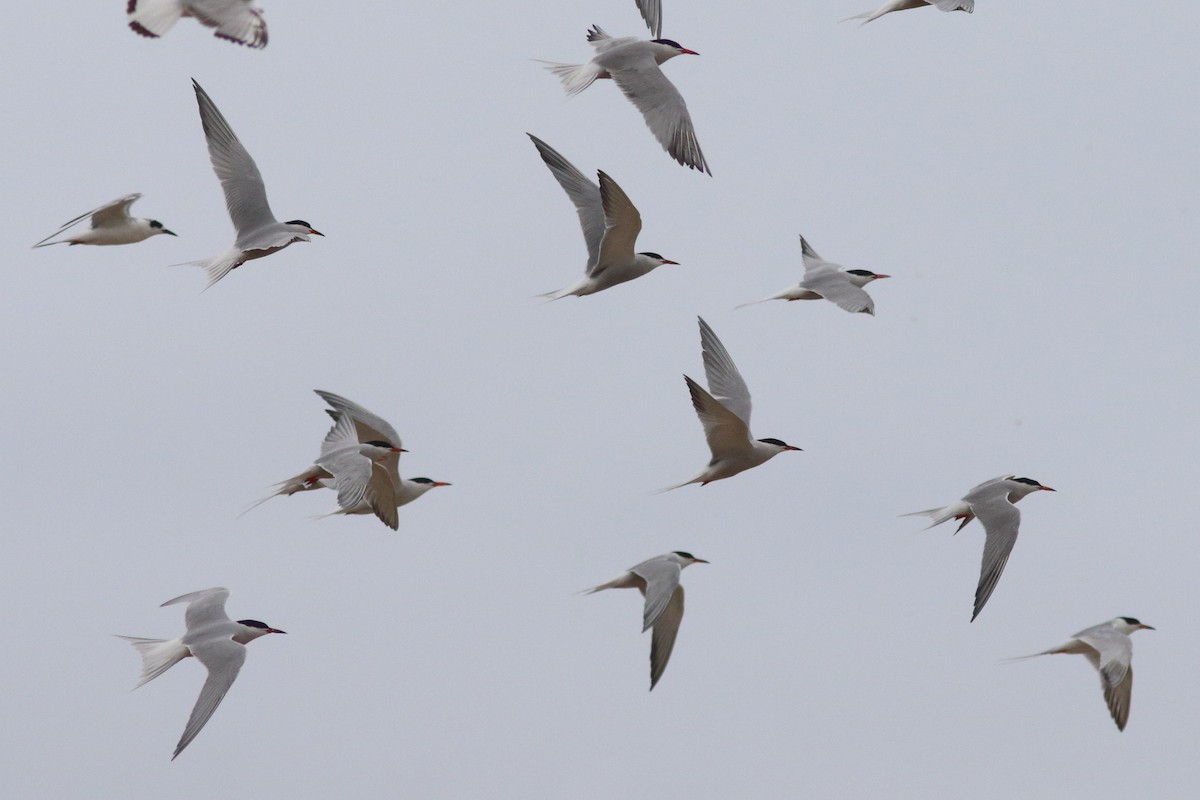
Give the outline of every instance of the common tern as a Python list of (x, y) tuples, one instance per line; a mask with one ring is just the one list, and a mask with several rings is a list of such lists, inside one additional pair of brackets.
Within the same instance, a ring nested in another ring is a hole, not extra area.
[(1105, 700), (1111, 715), (1119, 730), (1124, 731), (1127, 722), (1130, 708), (1133, 673), (1131, 665), (1132, 655), (1132, 641), (1129, 635), (1138, 630), (1156, 630), (1132, 617), (1118, 617), (1081, 631), (1060, 645), (1016, 660), (1031, 658), (1043, 655), (1064, 653), (1084, 655), (1099, 673)]
[(659, 491), (667, 491), (694, 483), (704, 484), (730, 477), (767, 461), (782, 452), (802, 450), (775, 438), (751, 439), (749, 428), (752, 405), (749, 390), (727, 350), (703, 318), (699, 318), (702, 352), (709, 392), (705, 390), (689, 377), (684, 375), (696, 411), (702, 424), (712, 459), (701, 472), (689, 480)]
[(972, 519), (978, 517), (984, 527), (986, 536), (979, 581), (975, 595), (974, 609), (971, 619), (973, 623), (992, 594), (1008, 560), (1018, 535), (1021, 512), (1013, 505), (1027, 495), (1037, 491), (1056, 491), (1033, 479), (1009, 474), (986, 481), (971, 489), (961, 500), (944, 507), (909, 513), (901, 516), (926, 516), (933, 520), (926, 530), (952, 519), (962, 520), (955, 533), (962, 530)]
[(181, 17), (193, 17), (205, 26), (216, 29), (213, 36), (253, 48), (264, 48), (267, 43), (267, 27), (261, 10), (248, 0), (128, 0), (127, 11), (129, 28), (144, 37), (157, 38), (166, 34)]
[(644, 596), (643, 633), (653, 627), (650, 661), (651, 692), (660, 679), (670, 658), (684, 611), (684, 590), (680, 582), (681, 571), (692, 564), (709, 562), (682, 551), (674, 551), (641, 562), (613, 580), (585, 591), (586, 595), (610, 588), (638, 588)]
[(548, 62), (548, 69), (560, 78), (569, 96), (578, 94), (599, 78), (612, 78), (624, 94), (642, 112), (647, 125), (666, 151), (680, 164), (711, 174), (696, 138), (692, 121), (682, 96), (658, 66), (676, 56), (685, 54), (700, 55), (668, 39), (641, 40), (636, 37), (614, 38), (594, 24), (586, 36), (597, 52), (590, 62), (580, 65), (573, 65)]
[(788, 301), (825, 299), (852, 313), (866, 313), (874, 316), (874, 301), (861, 287), (875, 280), (887, 278), (891, 276), (860, 269), (844, 270), (841, 265), (826, 261), (814, 251), (805, 238), (801, 235), (802, 258), (805, 274), (800, 283), (761, 300), (743, 304), (739, 308), (776, 299), (783, 299)]
[(387, 421), (354, 402), (335, 394), (321, 390), (314, 391), (333, 408), (327, 411), (336, 422), (323, 441), (320, 454), (312, 466), (297, 475), (279, 483), (276, 491), (251, 505), (243, 514), (275, 496), (288, 496), (304, 491), (330, 487), (338, 492), (338, 501), (345, 513), (374, 513), (393, 530), (399, 526), (395, 508), (405, 503), (398, 501), (397, 495), (400, 482), (398, 471), (399, 453), (404, 452), (398, 432)]
[(651, 252), (635, 253), (634, 246), (642, 226), (640, 214), (623, 190), (603, 171), (599, 172), (600, 186), (590, 180), (553, 148), (531, 134), (527, 134), (531, 138), (543, 160), (575, 206), (579, 217), (588, 251), (588, 260), (583, 278), (571, 286), (539, 295), (554, 300), (567, 296), (582, 296), (598, 292), (642, 276), (661, 265), (678, 263)]
[[(164, 227), (162, 223), (156, 220), (131, 217), (128, 212), (131, 205), (143, 195), (139, 193), (132, 193), (79, 216), (63, 224), (59, 230), (34, 245), (34, 249), (63, 242), (71, 245), (117, 245), (139, 242), (157, 234), (178, 235)], [(90, 228), (62, 240), (49, 241), (90, 216)]]
[(277, 221), (269, 206), (263, 181), (256, 164), (239, 140), (219, 110), (197, 82), (193, 80), (200, 115), (214, 171), (222, 184), (228, 211), (236, 231), (234, 247), (217, 257), (188, 263), (205, 268), (208, 276), (207, 289), (246, 261), (267, 256), (296, 242), (308, 242), (310, 235), (324, 236), (304, 220)]
[(891, 12), (918, 8), (931, 5), (942, 11), (964, 11), (968, 13), (973, 13), (975, 0), (889, 0), (878, 8), (840, 20), (843, 22), (858, 19), (863, 19), (862, 26)]
[(185, 614), (186, 633), (182, 637), (170, 640), (123, 636), (118, 637), (128, 641), (137, 649), (142, 659), (142, 674), (136, 688), (161, 675), (176, 663), (189, 656), (195, 656), (207, 669), (208, 675), (174, 752), (172, 760), (182, 752), (206, 724), (221, 702), (236, 678), (245, 660), (245, 644), (264, 635), (284, 632), (252, 619), (232, 621), (224, 610), (230, 591), (224, 588), (212, 588), (182, 595), (166, 602), (162, 606), (187, 603)]

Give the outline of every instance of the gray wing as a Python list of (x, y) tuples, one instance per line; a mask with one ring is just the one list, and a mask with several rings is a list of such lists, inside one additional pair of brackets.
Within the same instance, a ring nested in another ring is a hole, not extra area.
[(950, 12), (948, 11), (962, 10), (968, 13), (973, 13), (975, 0), (927, 0), (925, 1), (942, 11)]
[(685, 594), (683, 585), (677, 585), (671, 595), (670, 601), (653, 627), (650, 656), (651, 670), (651, 691), (653, 689), (664, 672), (671, 655), (683, 616)]
[(627, 263), (633, 259), (636, 240), (641, 231), (642, 225), (640, 214), (629, 198), (614, 180), (601, 170), (599, 174), (600, 190), (605, 226), (603, 237), (600, 243), (598, 258), (587, 275), (596, 277), (611, 263)]
[(269, 206), (263, 181), (255, 162), (240, 142), (224, 117), (200, 85), (193, 79), (200, 115), (214, 171), (220, 180), (225, 195), (227, 209), (237, 233), (238, 246), (242, 246), (242, 241), (245, 236), (263, 227), (277, 222)]
[(685, 381), (688, 387), (694, 408), (702, 425), (713, 461), (750, 446), (748, 426), (741, 419), (689, 377), (685, 375)]
[(1107, 623), (1081, 632), (1074, 637), (1096, 649), (1096, 655), (1088, 654), (1090, 659), (1100, 674), (1105, 700), (1111, 715), (1119, 730), (1124, 730), (1129, 715), (1133, 676), (1131, 664), (1132, 658), (1132, 641), (1129, 636), (1111, 628)]
[(605, 230), (605, 214), (599, 187), (556, 151), (544, 142), (531, 134), (527, 134), (531, 138), (543, 160), (576, 208), (589, 254), (588, 267), (589, 274), (596, 264)]
[(593, 25), (589, 30), (586, 38), (588, 42), (592, 44), (597, 53), (602, 53), (627, 44), (637, 43), (641, 40), (636, 37), (613, 37), (597, 25)]
[(642, 113), (647, 125), (666, 151), (680, 164), (711, 174), (699, 145), (686, 104), (677, 89), (665, 76), (650, 53), (646, 52), (642, 57), (631, 59), (629, 63), (618, 68), (607, 67), (611, 76), (623, 93)]
[(649, 29), (653, 34), (655, 38), (661, 38), (662, 34), (662, 15), (661, 0), (635, 0), (637, 6)]
[(833, 264), (823, 259), (810, 245), (802, 234), (800, 240), (802, 251), (802, 262), (806, 272), (814, 267), (829, 265), (839, 269), (841, 265)]
[(222, 701), (238, 674), (244, 662), (246, 647), (228, 638), (221, 638), (190, 646), (191, 653), (208, 669), (208, 675), (174, 752), (172, 760), (182, 752), (206, 724)]
[(141, 193), (133, 193), (114, 201), (109, 204), (98, 209), (91, 213), (91, 224), (93, 228), (122, 224), (130, 218), (129, 209), (134, 202), (141, 197)]
[(968, 493), (963, 499), (985, 528), (986, 538), (982, 559), (980, 577), (976, 592), (972, 622), (976, 618), (992, 594), (1008, 560), (1017, 538), (1020, 519), (1020, 510), (1008, 500), (1008, 488), (1002, 483), (997, 482), (987, 484)]
[(643, 622), (643, 632), (656, 624), (670, 602), (679, 584), (681, 568), (677, 562), (661, 557), (655, 557), (631, 568), (630, 571), (644, 580), (646, 584), (644, 591), (645, 598)]
[(185, 625), (189, 631), (215, 622), (230, 620), (225, 610), (225, 604), (230, 594), (228, 588), (216, 587), (185, 594), (162, 603), (160, 607), (181, 603), (188, 603), (185, 613)]
[(698, 317), (701, 336), (702, 353), (709, 390), (714, 397), (740, 419), (748, 429), (750, 423), (752, 404), (749, 389), (727, 350), (706, 321)]
[(91, 217), (91, 226), (96, 227), (108, 224), (114, 224), (128, 218), (128, 209), (131, 204), (141, 197), (141, 193), (133, 193), (80, 215), (65, 223), (55, 232), (36, 243), (33, 247), (39, 246), (87, 218)]
[(333, 393), (321, 390), (313, 390), (334, 409), (346, 412), (353, 420), (357, 433), (359, 442), (378, 440), (386, 441), (398, 448), (402, 446), (400, 436), (393, 426), (381, 417), (354, 402)]
[(874, 301), (865, 290), (851, 283), (845, 273), (831, 264), (810, 267), (799, 285), (818, 294), (849, 312), (874, 314)]
[(260, 10), (252, 5), (250, 0), (186, 0), (186, 4), (191, 15), (203, 24), (216, 29), (214, 33), (216, 37), (255, 48), (264, 48), (268, 42), (267, 27)]

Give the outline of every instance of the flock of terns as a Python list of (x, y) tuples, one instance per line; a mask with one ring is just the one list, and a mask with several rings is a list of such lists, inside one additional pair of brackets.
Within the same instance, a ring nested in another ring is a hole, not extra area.
[[(337, 493), (337, 514), (373, 514), (392, 530), (398, 529), (398, 508), (447, 483), (422, 477), (406, 479), (399, 475), (400, 436), (389, 422), (349, 399), (318, 389), (334, 421), (314, 463), (261, 500), (327, 488)], [(549, 64), (570, 95), (584, 90), (598, 79), (611, 79), (644, 116), (647, 126), (669, 155), (682, 165), (711, 175), (684, 100), (658, 67), (676, 55), (697, 54), (668, 39), (614, 38), (595, 25), (586, 36), (597, 54), (583, 65)], [(540, 296), (551, 299), (592, 294), (643, 276), (658, 267), (677, 263), (652, 252), (634, 252), (642, 217), (627, 195), (607, 173), (599, 171), (597, 185), (546, 142), (530, 134), (534, 146), (577, 210), (589, 256), (584, 277), (572, 285)], [(140, 687), (190, 655), (203, 663), (209, 673), (172, 758), (184, 750), (209, 720), (235, 679), (245, 659), (245, 645), (263, 635), (285, 633), (254, 619), (232, 621), (224, 610), (229, 590), (214, 588), (182, 595), (162, 605), (185, 604), (185, 635), (172, 640), (126, 637), (143, 657)], [(258, 167), (210, 96), (193, 80), (200, 117), (214, 171), (220, 180), (236, 235), (233, 246), (218, 256), (189, 263), (205, 268), (209, 288), (239, 266), (320, 234), (305, 220), (278, 221), (271, 211)], [(684, 378), (712, 457), (694, 477), (663, 491), (730, 478), (796, 448), (777, 438), (754, 438), (750, 432), (751, 398), (748, 386), (715, 331), (701, 317), (699, 327), (707, 389), (685, 374)], [(1010, 474), (984, 481), (950, 505), (912, 513), (931, 518), (931, 527), (956, 519), (960, 530), (977, 517), (987, 534), (971, 620), (977, 617), (995, 589), (1018, 536), (1020, 513), (1015, 504), (1031, 493), (1054, 490), (1033, 479)], [(676, 550), (644, 561), (586, 592), (635, 587), (644, 595), (643, 630), (651, 630), (650, 689), (657, 685), (669, 661), (684, 612), (683, 568), (706, 560)], [(183, 16), (215, 29), (213, 35), (257, 49), (268, 43), (263, 13), (248, 0), (128, 0), (128, 26), (143, 37), (161, 37)], [(1123, 731), (1128, 718), (1132, 681), (1131, 632), (1152, 628), (1131, 617), (1119, 617), (1079, 632), (1060, 645), (1023, 658), (1059, 653), (1084, 654), (1100, 674), (1105, 700), (1116, 726)], [(846, 270), (824, 259), (801, 237), (804, 278), (799, 284), (759, 301), (825, 299), (849, 312), (874, 314), (874, 303), (863, 287), (887, 276), (866, 270)], [(129, 208), (141, 196), (135, 192), (73, 219), (34, 246), (132, 244), (160, 234), (176, 236), (156, 220), (130, 217)], [(891, 12), (931, 5), (942, 11), (973, 11), (974, 0), (890, 0), (878, 8), (849, 18), (870, 22)], [(662, 0), (635, 0), (651, 32), (661, 38)], [(88, 229), (67, 233), (87, 218)]]

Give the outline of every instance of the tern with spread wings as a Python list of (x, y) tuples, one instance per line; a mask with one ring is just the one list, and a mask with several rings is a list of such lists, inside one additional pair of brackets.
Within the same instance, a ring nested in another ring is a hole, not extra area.
[(920, 8), (931, 5), (944, 12), (959, 11), (973, 13), (975, 0), (889, 0), (878, 8), (855, 15), (842, 20), (842, 22), (858, 19), (863, 19), (862, 26), (891, 12)]
[(528, 133), (543, 160), (576, 208), (588, 250), (588, 260), (583, 278), (571, 286), (539, 295), (554, 301), (563, 297), (589, 295), (642, 276), (664, 264), (679, 264), (652, 252), (634, 253), (634, 246), (642, 226), (640, 214), (623, 190), (603, 171), (599, 172), (599, 186), (590, 180), (553, 148)]
[(659, 491), (667, 491), (695, 483), (703, 485), (732, 476), (762, 464), (782, 452), (802, 450), (775, 438), (752, 439), (749, 428), (752, 406), (750, 392), (726, 348), (703, 318), (698, 318), (701, 337), (702, 352), (708, 386), (708, 391), (684, 374), (695, 410), (700, 419), (711, 454), (711, 460), (703, 470), (691, 479)]
[(1033, 479), (1010, 474), (986, 481), (971, 489), (961, 500), (944, 507), (909, 513), (901, 516), (925, 516), (934, 520), (926, 529), (934, 527), (952, 519), (962, 520), (955, 534), (977, 516), (984, 527), (986, 536), (981, 566), (980, 578), (976, 589), (972, 623), (977, 617), (995, 589), (1017, 539), (1021, 515), (1014, 504), (1035, 491), (1056, 491)]
[(741, 305), (737, 308), (777, 299), (783, 299), (788, 301), (825, 299), (852, 313), (863, 313), (874, 315), (874, 301), (862, 287), (873, 281), (891, 277), (887, 275), (859, 269), (844, 270), (840, 264), (824, 261), (801, 235), (802, 260), (805, 271), (804, 277), (800, 283), (764, 299)]
[(297, 242), (309, 242), (311, 235), (324, 236), (304, 220), (277, 221), (268, 203), (264, 182), (254, 161), (219, 110), (198, 83), (193, 80), (197, 102), (213, 168), (222, 185), (228, 212), (236, 231), (235, 243), (231, 249), (215, 257), (188, 263), (205, 268), (208, 278), (207, 288), (213, 285), (234, 269), (250, 260), (264, 257)]
[(297, 475), (279, 483), (276, 491), (251, 505), (246, 512), (277, 495), (289, 496), (299, 492), (328, 488), (337, 490), (340, 513), (375, 513), (383, 522), (394, 530), (398, 528), (397, 508), (428, 490), (412, 492), (405, 489), (405, 500), (400, 500), (401, 479), (398, 473), (399, 454), (404, 452), (399, 435), (387, 421), (354, 402), (330, 392), (314, 391), (333, 408), (327, 411), (336, 422), (323, 441), (320, 454), (312, 466)]
[(182, 637), (170, 640), (123, 636), (118, 637), (128, 641), (138, 650), (143, 662), (142, 674), (136, 688), (159, 676), (184, 658), (193, 656), (206, 667), (208, 675), (174, 752), (172, 760), (184, 750), (206, 724), (222, 701), (236, 678), (245, 660), (246, 644), (264, 635), (286, 633), (256, 620), (232, 621), (224, 610), (230, 591), (219, 587), (185, 594), (163, 603), (162, 607), (187, 602), (185, 613), (186, 632)]
[(638, 588), (644, 596), (643, 631), (653, 628), (650, 658), (650, 691), (654, 688), (664, 672), (671, 655), (684, 612), (684, 590), (680, 580), (682, 570), (693, 563), (710, 563), (683, 551), (674, 551), (641, 562), (613, 580), (587, 590), (586, 595), (610, 588)]
[(1033, 655), (1020, 657), (1026, 659), (1049, 654), (1084, 654), (1100, 676), (1104, 697), (1111, 716), (1120, 731), (1125, 730), (1130, 709), (1133, 678), (1131, 634), (1138, 630), (1156, 630), (1132, 617), (1118, 617), (1079, 632), (1062, 644)]
[[(132, 193), (79, 216), (63, 224), (59, 230), (34, 245), (34, 249), (63, 242), (71, 245), (117, 245), (135, 243), (159, 234), (176, 235), (157, 220), (130, 217), (129, 207), (141, 197), (141, 193)], [(49, 241), (89, 217), (90, 228), (61, 240)]]
[(568, 95), (575, 95), (587, 88), (596, 79), (612, 78), (626, 97), (643, 113), (646, 124), (669, 155), (682, 165), (712, 175), (697, 140), (691, 118), (681, 94), (665, 76), (658, 66), (677, 55), (698, 54), (669, 39), (642, 40), (635, 37), (612, 37), (598, 26), (593, 26), (588, 33), (587, 39), (597, 52), (591, 61), (581, 65), (549, 63), (548, 69), (560, 78)]
[(128, 0), (127, 11), (129, 27), (141, 36), (156, 38), (163, 36), (183, 17), (193, 17), (206, 26), (214, 29), (215, 37), (257, 49), (267, 45), (267, 26), (260, 9), (252, 4), (251, 0)]

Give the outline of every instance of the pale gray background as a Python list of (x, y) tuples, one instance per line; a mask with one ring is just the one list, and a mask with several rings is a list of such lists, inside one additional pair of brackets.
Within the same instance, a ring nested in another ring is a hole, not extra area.
[[(1200, 9), (1188, 2), (981, 0), (974, 15), (907, 10), (861, 28), (836, 23), (874, 0), (738, 3), (667, 0), (665, 34), (702, 53), (664, 66), (687, 99), (715, 179), (673, 165), (614, 86), (602, 81), (571, 101), (533, 59), (587, 60), (587, 25), (645, 36), (632, 0), (437, 3), (266, 1), (271, 43), (260, 53), (219, 41), (188, 19), (158, 42), (125, 29), (124, 1), (9, 4), (4, 18), (5, 288), (0, 303), (5, 529), (0, 775), (7, 796), (61, 798), (675, 798), (1194, 798), (1199, 698), (1196, 673), (1196, 215)], [(390, 419), (404, 435), (403, 473), (454, 482), (403, 510), (398, 534), (369, 517), (311, 520), (335, 506), (330, 492), (274, 500), (239, 519), (243, 507), (310, 462), (329, 424), (313, 387), (340, 392)], [(182, 608), (157, 609), (168, 597), (220, 584), (234, 590), (228, 610), (290, 631), (254, 644), (242, 675), (211, 723), (175, 764), (168, 760), (204, 676), (190, 661), (133, 694), (139, 659), (114, 633), (168, 637), (182, 633)], [(640, 247), (684, 263), (597, 296), (544, 305), (529, 296), (574, 282), (586, 258), (574, 213), (523, 132), (538, 134), (586, 172), (608, 170), (644, 213)], [(305, 218), (328, 236), (241, 268), (207, 294), (199, 270), (166, 265), (213, 255), (230, 245), (231, 229), (205, 147), (189, 77), (203, 84), (257, 160), (280, 219)], [(726, 482), (651, 494), (698, 471), (708, 456), (680, 374), (702, 376), (696, 314), (719, 332), (755, 393), (755, 431), (805, 448)], [(977, 524), (957, 536), (896, 514), (952, 501), (977, 482), (1012, 470), (1060, 489), (1025, 500), (1021, 541), (988, 608), (968, 625), (983, 538)], [(573, 594), (666, 549), (686, 549), (713, 562), (687, 570), (688, 610), (671, 666), (652, 695), (636, 593)], [(1092, 668), (1079, 656), (1001, 664), (1120, 613), (1159, 627), (1135, 638), (1137, 679), (1128, 731), (1115, 731)], [(797, 280), (800, 232), (828, 259), (896, 276), (872, 287), (879, 316), (849, 315), (824, 302), (732, 308)], [(133, 190), (146, 195), (133, 209), (180, 233), (127, 247), (28, 249), (64, 219)]]

